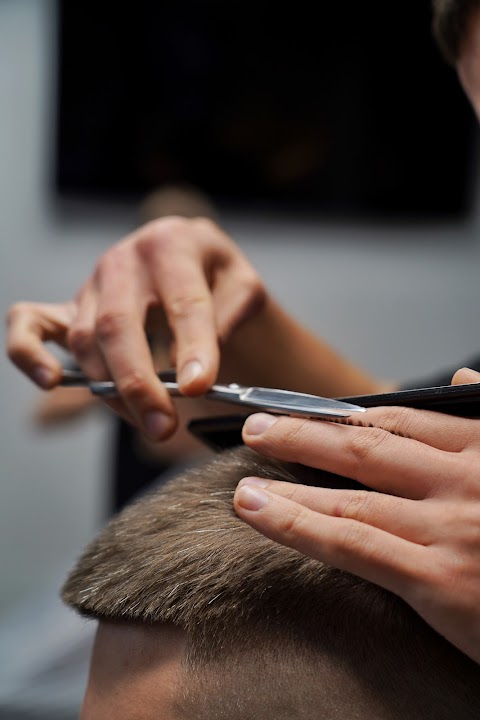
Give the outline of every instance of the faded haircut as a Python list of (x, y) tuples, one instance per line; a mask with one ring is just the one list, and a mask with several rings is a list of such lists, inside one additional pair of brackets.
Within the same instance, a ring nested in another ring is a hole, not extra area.
[(183, 687), (178, 689), (177, 717), (186, 720), (338, 720), (462, 720), (478, 718), (480, 703), (480, 667), (438, 635), (401, 599), (375, 585), (275, 543), (254, 531), (235, 514), (232, 503), (234, 490), (241, 477), (253, 475), (336, 488), (360, 486), (349, 480), (298, 465), (272, 461), (244, 447), (218, 454), (214, 459), (191, 469), (134, 503), (113, 519), (85, 551), (63, 587), (63, 600), (82, 614), (107, 622), (140, 623), (156, 626), (171, 622), (187, 632), (187, 647), (183, 663)]
[(467, 31), (472, 12), (480, 7), (480, 0), (433, 0), (433, 25), (434, 35), (441, 50), (445, 58), (450, 64), (454, 65), (458, 62)]

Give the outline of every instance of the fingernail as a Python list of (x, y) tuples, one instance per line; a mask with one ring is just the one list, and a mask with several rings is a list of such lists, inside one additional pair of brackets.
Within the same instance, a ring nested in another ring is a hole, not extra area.
[(269, 496), (264, 493), (260, 490), (246, 484), (237, 491), (236, 496), (237, 504), (244, 509), (252, 511), (257, 511), (263, 508), (270, 500)]
[(171, 423), (171, 419), (166, 415), (158, 411), (151, 411), (145, 415), (145, 428), (147, 433), (151, 439), (156, 440), (161, 439), (164, 435)]
[(52, 370), (46, 367), (42, 366), (38, 366), (33, 372), (33, 378), (36, 383), (43, 388), (47, 389), (51, 387), (55, 379), (55, 375)]
[(239, 488), (249, 484), (249, 486), (253, 485), (264, 488), (268, 487), (269, 481), (256, 477), (246, 477), (241, 479), (237, 487)]
[(264, 413), (257, 413), (259, 414), (254, 414), (248, 417), (244, 425), (245, 432), (250, 435), (260, 435), (271, 427), (279, 419)]
[(198, 360), (194, 360), (189, 362), (181, 369), (179, 377), (179, 383), (181, 386), (188, 385), (194, 381), (198, 377), (202, 374), (203, 370), (202, 364)]

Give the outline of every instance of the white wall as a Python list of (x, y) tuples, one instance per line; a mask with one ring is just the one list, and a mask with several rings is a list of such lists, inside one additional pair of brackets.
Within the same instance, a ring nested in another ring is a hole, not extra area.
[[(300, 226), (282, 220), (226, 217), (225, 224), (243, 246), (278, 297), (309, 326), (328, 338), (335, 346), (371, 370), (402, 380), (459, 361), (480, 347), (479, 319), (480, 289), (478, 278), (480, 255), (476, 221), (466, 227), (386, 228), (343, 228), (310, 223)], [(129, 211), (101, 218), (85, 215), (81, 221), (61, 223), (50, 214), (46, 186), (53, 119), (55, 17), (51, 0), (1, 0), (0, 11), (0, 303), (3, 313), (13, 301), (24, 299), (60, 300), (68, 297), (87, 274), (99, 252), (127, 232), (133, 220)], [(40, 586), (55, 588), (79, 550), (99, 524), (109, 452), (109, 425), (102, 413), (50, 435), (34, 430), (29, 419), (38, 393), (5, 359), (0, 365), (1, 412), (0, 455), (0, 609), (5, 610)]]

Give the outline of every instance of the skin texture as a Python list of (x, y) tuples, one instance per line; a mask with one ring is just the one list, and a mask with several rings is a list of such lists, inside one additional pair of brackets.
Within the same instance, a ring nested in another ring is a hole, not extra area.
[(164, 625), (155, 627), (144, 625), (120, 624), (101, 622), (97, 631), (92, 658), (88, 683), (79, 720), (175, 720), (172, 705), (176, 690), (180, 685), (181, 662), (187, 635), (176, 627)]

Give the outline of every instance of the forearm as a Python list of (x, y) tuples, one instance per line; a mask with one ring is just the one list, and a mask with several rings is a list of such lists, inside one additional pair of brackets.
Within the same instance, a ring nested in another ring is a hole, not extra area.
[(343, 357), (325, 342), (306, 329), (284, 311), (274, 299), (268, 297), (262, 310), (237, 329), (222, 350), (222, 361), (221, 376), (224, 381), (233, 380), (248, 384), (279, 387), (334, 397), (387, 391), (395, 388), (395, 384), (373, 376)]

